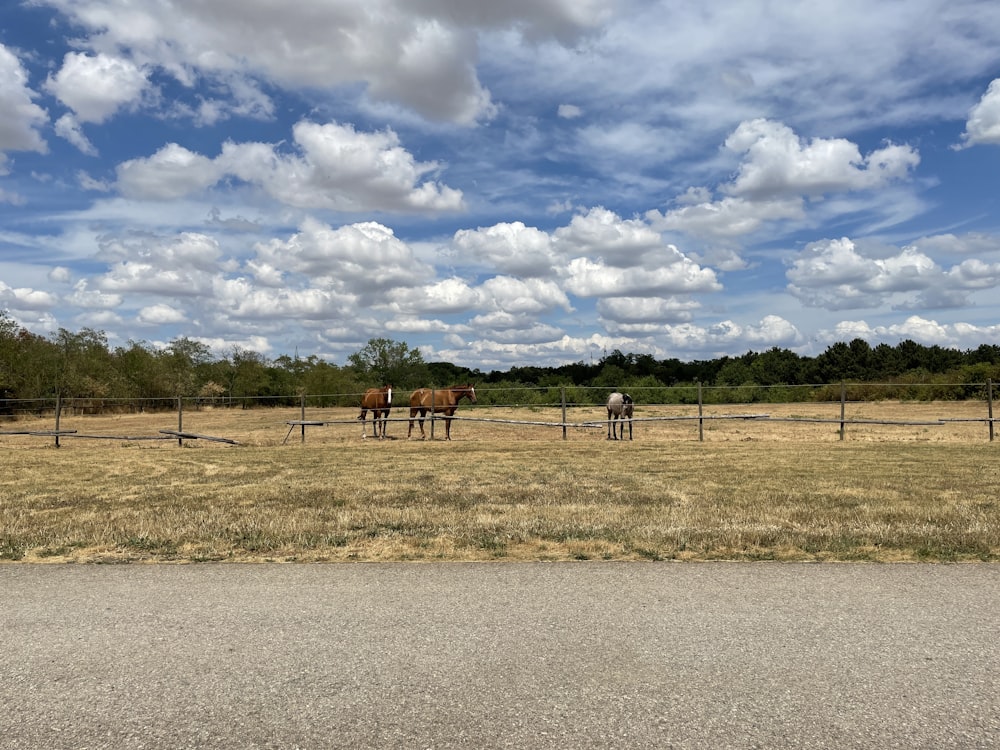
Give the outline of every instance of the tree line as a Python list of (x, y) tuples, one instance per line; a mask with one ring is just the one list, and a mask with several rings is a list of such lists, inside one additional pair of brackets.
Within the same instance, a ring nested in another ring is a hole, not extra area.
[[(349, 405), (367, 387), (389, 383), (401, 390), (474, 382), (482, 393), (481, 401), (505, 404), (549, 403), (569, 387), (572, 403), (602, 403), (608, 389), (625, 389), (645, 402), (691, 401), (697, 388), (726, 389), (727, 400), (783, 402), (830, 397), (820, 386), (847, 381), (858, 398), (877, 383), (893, 387), (881, 397), (906, 398), (965, 398), (982, 396), (982, 384), (1000, 379), (1000, 345), (986, 345), (964, 351), (903, 341), (893, 347), (884, 343), (873, 347), (861, 339), (834, 344), (815, 358), (778, 348), (703, 361), (659, 360), (650, 355), (614, 351), (595, 361), (548, 367), (513, 367), (506, 371), (470, 369), (445, 362), (425, 362), (419, 350), (388, 338), (373, 338), (341, 367), (314, 355), (304, 357), (284, 355), (274, 358), (237, 346), (216, 354), (203, 343), (181, 336), (160, 349), (145, 341), (131, 341), (125, 346), (110, 347), (105, 332), (87, 328), (74, 332), (62, 328), (48, 336), (37, 335), (16, 324), (8, 314), (0, 310), (0, 400), (68, 399), (127, 400), (153, 409), (160, 401), (182, 397), (218, 403), (293, 405), (304, 394), (319, 400), (317, 405)], [(794, 389), (812, 385), (805, 397)]]

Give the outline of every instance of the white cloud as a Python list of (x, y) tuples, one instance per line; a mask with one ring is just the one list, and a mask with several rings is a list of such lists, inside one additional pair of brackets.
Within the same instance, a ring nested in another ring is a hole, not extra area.
[(48, 311), (55, 307), (58, 301), (57, 296), (45, 291), (26, 287), (12, 288), (0, 280), (0, 309), (6, 308), (18, 311)]
[(557, 111), (558, 117), (566, 119), (575, 119), (583, 115), (583, 110), (578, 106), (570, 104), (560, 104)]
[(286, 241), (276, 240), (258, 244), (252, 267), (256, 273), (274, 281), (279, 280), (281, 271), (299, 273), (344, 291), (349, 289), (358, 294), (369, 294), (399, 286), (413, 286), (433, 278), (433, 269), (416, 258), (410, 247), (395, 237), (392, 230), (375, 222), (347, 225), (334, 229), (313, 219), (306, 219), (299, 232)]
[(433, 313), (442, 314), (464, 312), (474, 308), (478, 305), (480, 297), (476, 290), (460, 279), (452, 277), (418, 288), (393, 290), (387, 295), (391, 310), (404, 314), (425, 313)]
[(90, 55), (71, 51), (65, 56), (62, 67), (54, 76), (50, 75), (44, 87), (75, 112), (77, 121), (84, 123), (103, 123), (122, 107), (139, 101), (148, 84), (147, 74), (130, 60), (102, 54)]
[(1000, 145), (1000, 78), (993, 80), (980, 100), (969, 112), (965, 131), (962, 135), (962, 145), (966, 147), (977, 145)]
[(479, 308), (492, 309), (514, 314), (533, 313), (538, 314), (558, 307), (568, 312), (573, 309), (566, 295), (555, 282), (535, 279), (522, 280), (504, 276), (499, 276), (487, 280), (479, 287)]
[(872, 326), (863, 320), (855, 321), (842, 321), (831, 330), (820, 332), (819, 339), (831, 343), (859, 338), (872, 342), (896, 342), (906, 340), (912, 340), (922, 345), (969, 349), (977, 347), (984, 342), (995, 341), (1000, 337), (1000, 325), (980, 326), (961, 322), (948, 324), (914, 315), (906, 318), (903, 322), (881, 326)]
[(58, 283), (70, 283), (72, 279), (72, 273), (69, 268), (62, 266), (56, 266), (51, 269), (48, 274), (48, 279), (53, 282)]
[(65, 114), (58, 119), (55, 124), (55, 133), (68, 141), (83, 153), (89, 156), (97, 156), (97, 150), (85, 135), (73, 115), (69, 114)]
[(67, 301), (76, 306), (90, 310), (106, 310), (120, 306), (123, 302), (123, 297), (118, 294), (109, 294), (88, 289), (88, 280), (80, 280), (74, 286), (73, 292), (67, 297)]
[(574, 216), (568, 226), (557, 229), (553, 236), (558, 240), (560, 253), (569, 257), (584, 255), (601, 258), (610, 265), (628, 266), (640, 262), (647, 254), (655, 251), (661, 253), (671, 251), (680, 258), (675, 247), (665, 245), (659, 233), (640, 220), (623, 220), (617, 214), (602, 207), (594, 207), (586, 213)]
[(185, 321), (186, 317), (183, 311), (177, 309), (169, 305), (163, 303), (144, 307), (138, 311), (137, 319), (140, 324), (150, 326), (180, 323)]
[(675, 298), (647, 297), (600, 298), (597, 305), (597, 309), (605, 323), (618, 326), (623, 325), (645, 325), (654, 324), (652, 330), (665, 323), (690, 322), (693, 312), (700, 308), (700, 304), (691, 300)]
[(863, 157), (857, 145), (845, 139), (814, 139), (805, 143), (785, 124), (762, 119), (742, 122), (724, 144), (726, 148), (744, 156), (734, 181), (722, 188), (726, 193), (760, 199), (792, 195), (822, 195), (828, 193), (878, 188), (892, 181), (908, 177), (911, 170), (919, 164), (919, 155), (910, 147), (890, 144)]
[(47, 147), (38, 130), (48, 121), (47, 112), (32, 101), (36, 95), (27, 85), (28, 79), (27, 73), (16, 56), (4, 45), (0, 43), (0, 112), (4, 113), (0, 118), (0, 175), (5, 174), (6, 156), (4, 152), (14, 150), (46, 152)]
[[(51, 0), (77, 23), (93, 33), (88, 43), (102, 50), (129, 50), (136, 60), (163, 68), (188, 87), (199, 77), (225, 77), (244, 66), (260, 77), (291, 88), (338, 89), (361, 81), (365, 96), (376, 102), (390, 102), (406, 107), (429, 119), (469, 124), (488, 119), (497, 111), (489, 92), (477, 78), (478, 33), (486, 29), (515, 29), (525, 37), (552, 33), (569, 43), (582, 31), (607, 17), (608, 2), (571, 3), (560, 0), (543, 2), (475, 3), (405, 2), (401, 0), (347, 0), (335, 3), (279, 6), (264, 2), (245, 2), (230, 10), (226, 4), (181, 0), (124, 7), (109, 0), (91, 0), (84, 4), (61, 0)], [(98, 99), (90, 81), (84, 78), (91, 97)], [(70, 106), (83, 108), (83, 101)]]
[(400, 145), (397, 135), (390, 130), (374, 133), (360, 133), (350, 126), (336, 123), (318, 124), (303, 120), (292, 128), (297, 153), (287, 154), (270, 144), (226, 142), (219, 157), (212, 159), (195, 153), (175, 143), (169, 144), (149, 158), (128, 160), (118, 166), (118, 184), (123, 195), (130, 198), (153, 200), (179, 198), (211, 187), (228, 175), (258, 186), (281, 203), (300, 208), (323, 208), (341, 211), (454, 211), (463, 209), (462, 192), (424, 178), (439, 167), (434, 163), (420, 163)]
[(700, 267), (685, 257), (663, 266), (648, 269), (641, 267), (622, 268), (609, 266), (600, 261), (593, 261), (587, 258), (576, 258), (567, 265), (565, 289), (576, 295), (584, 297), (652, 296), (670, 294), (686, 294), (698, 292), (714, 292), (722, 289), (712, 270)]
[(1000, 263), (986, 263), (979, 259), (967, 259), (946, 271), (916, 246), (908, 246), (878, 258), (863, 252), (855, 242), (847, 238), (810, 244), (793, 262), (786, 274), (789, 281), (788, 291), (807, 305), (835, 310), (841, 309), (872, 308), (892, 302), (900, 309), (954, 307), (966, 304), (968, 292), (994, 288), (1000, 284)]
[(657, 210), (649, 210), (645, 215), (652, 227), (660, 231), (678, 231), (697, 237), (707, 237), (722, 240), (734, 239), (757, 232), (768, 222), (805, 219), (803, 200), (797, 197), (788, 197), (769, 200), (750, 200), (740, 197), (725, 197), (720, 200), (688, 205), (663, 213)]
[(545, 276), (551, 273), (557, 260), (550, 235), (536, 228), (526, 226), (521, 222), (511, 222), (473, 230), (460, 230), (454, 234), (453, 245), (462, 260), (469, 258), (485, 263), (501, 272), (525, 276)]
[(195, 153), (175, 143), (169, 143), (149, 158), (128, 160), (117, 167), (118, 188), (125, 197), (143, 200), (168, 200), (183, 197), (206, 189), (214, 184), (224, 176), (224, 169), (218, 162)]

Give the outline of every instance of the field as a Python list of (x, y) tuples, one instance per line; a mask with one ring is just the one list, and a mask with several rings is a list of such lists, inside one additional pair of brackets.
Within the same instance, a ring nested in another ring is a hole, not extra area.
[[(361, 439), (356, 409), (309, 409), (305, 419), (344, 423), (302, 428), (286, 424), (303, 416), (298, 409), (184, 411), (183, 430), (238, 441), (238, 445), (200, 440), (143, 440), (178, 428), (178, 414), (62, 415), (60, 429), (116, 437), (110, 440), (63, 436), (57, 449), (52, 436), (0, 435), (0, 560), (39, 562), (451, 560), (570, 560), (605, 559), (887, 561), (1000, 561), (1000, 442), (990, 442), (986, 424), (970, 421), (987, 417), (983, 403), (870, 403), (847, 404), (845, 440), (840, 440), (840, 404), (747, 405), (706, 408), (701, 441), (696, 407), (638, 407), (634, 442), (606, 441), (603, 409), (570, 409), (568, 422), (599, 424), (563, 428), (503, 423), (499, 420), (559, 422), (559, 408), (460, 408), (451, 443), (443, 440), (444, 423), (435, 423), (435, 441), (406, 440), (406, 422), (390, 422), (388, 440)], [(0, 432), (53, 430), (52, 414), (0, 424)]]

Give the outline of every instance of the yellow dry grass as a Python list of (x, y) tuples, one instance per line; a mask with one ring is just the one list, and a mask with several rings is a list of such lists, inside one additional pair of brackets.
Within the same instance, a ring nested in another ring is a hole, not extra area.
[[(52, 437), (0, 435), (0, 559), (27, 561), (250, 561), (657, 559), (951, 561), (1000, 560), (1000, 477), (997, 449), (982, 422), (906, 425), (847, 424), (846, 441), (839, 440), (840, 404), (797, 404), (706, 408), (707, 415), (770, 415), (771, 420), (706, 419), (701, 442), (695, 407), (640, 407), (636, 418), (672, 417), (670, 421), (637, 421), (634, 442), (608, 442), (603, 426), (559, 428), (470, 421), (455, 422), (452, 442), (443, 442), (443, 424), (435, 424), (436, 441), (405, 440), (406, 422), (390, 422), (390, 440), (361, 440), (358, 423), (306, 427), (306, 438), (286, 421), (300, 419), (299, 410), (212, 410), (184, 412), (184, 430), (238, 440), (238, 446), (203, 441), (96, 439), (63, 437), (57, 450)], [(982, 403), (909, 404), (848, 404), (847, 419), (924, 422), (946, 419), (984, 419)], [(60, 427), (84, 434), (139, 438), (177, 427), (176, 414), (63, 417)], [(477, 419), (558, 422), (560, 409), (465, 409), (458, 414)], [(307, 411), (306, 419), (352, 422), (356, 409)], [(0, 424), (0, 431), (53, 429), (49, 417)], [(603, 409), (571, 409), (573, 422), (604, 419)]]

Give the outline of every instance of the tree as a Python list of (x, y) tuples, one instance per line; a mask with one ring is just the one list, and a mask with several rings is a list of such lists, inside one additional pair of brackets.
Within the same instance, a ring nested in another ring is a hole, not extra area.
[(428, 379), (428, 369), (419, 350), (410, 348), (406, 343), (383, 338), (371, 338), (363, 349), (349, 356), (348, 360), (351, 367), (362, 381), (379, 386), (389, 384), (403, 388), (425, 386)]

